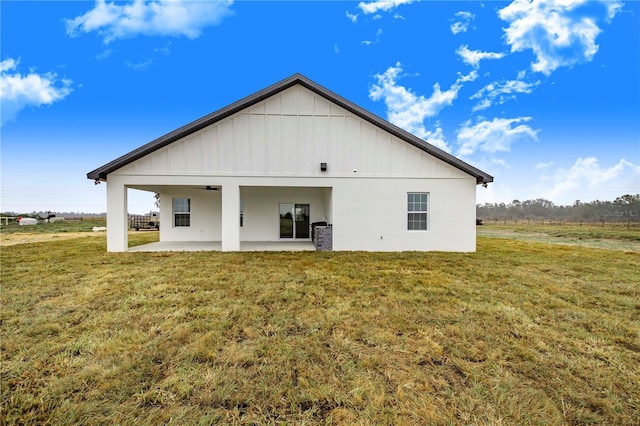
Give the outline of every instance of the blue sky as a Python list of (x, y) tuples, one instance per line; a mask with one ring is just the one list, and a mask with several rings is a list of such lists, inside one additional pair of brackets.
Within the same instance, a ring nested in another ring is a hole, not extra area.
[[(93, 186), (86, 173), (172, 130), (298, 72), (346, 98), (496, 177), (494, 183), (477, 191), (477, 203), (546, 198), (557, 204), (612, 199), (627, 193), (640, 193), (640, 2), (563, 0), (498, 2), (426, 1), (329, 2), (213, 1), (56, 2), (4, 1), (0, 2), (1, 211), (48, 211), (105, 212), (106, 204), (105, 185)], [(135, 192), (130, 195), (130, 212), (141, 213), (153, 208), (152, 196)]]

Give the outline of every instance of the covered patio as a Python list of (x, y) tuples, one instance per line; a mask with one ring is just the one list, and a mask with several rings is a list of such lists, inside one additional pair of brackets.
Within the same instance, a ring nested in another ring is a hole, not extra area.
[[(332, 188), (328, 186), (315, 186), (308, 184), (302, 186), (288, 185), (274, 186), (272, 181), (267, 185), (260, 185), (264, 180), (244, 179), (250, 181), (251, 185), (238, 185), (236, 178), (218, 178), (216, 182), (199, 180), (190, 178), (188, 184), (173, 184), (147, 185), (138, 183), (118, 185), (120, 176), (115, 175), (107, 188), (111, 209), (107, 214), (108, 229), (122, 230), (106, 234), (108, 246), (112, 251), (146, 252), (167, 251), (293, 251), (316, 250), (312, 240), (311, 224), (316, 223), (327, 223), (331, 213)], [(159, 208), (159, 241), (139, 246), (128, 247), (128, 190), (136, 190), (159, 194)], [(130, 182), (138, 179), (134, 176), (126, 176)], [(279, 179), (278, 183), (287, 183)]]
[[(220, 241), (161, 241), (130, 247), (128, 248), (127, 252), (171, 252), (194, 251), (222, 251), (222, 245)], [(247, 241), (240, 243), (240, 251), (250, 252), (259, 251), (315, 251), (316, 249), (311, 241)]]

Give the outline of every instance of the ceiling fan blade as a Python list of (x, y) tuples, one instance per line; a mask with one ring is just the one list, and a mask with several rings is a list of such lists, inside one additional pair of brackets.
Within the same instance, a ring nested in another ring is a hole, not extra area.
[(216, 187), (215, 187), (208, 185), (204, 187), (194, 187), (194, 189), (198, 189), (212, 191), (218, 191), (221, 189)]

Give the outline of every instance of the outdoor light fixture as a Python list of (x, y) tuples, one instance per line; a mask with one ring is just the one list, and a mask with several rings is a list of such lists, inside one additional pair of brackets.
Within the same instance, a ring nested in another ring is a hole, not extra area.
[(327, 163), (323, 162), (321, 163), (320, 164), (320, 169), (322, 172), (326, 172), (327, 170)]

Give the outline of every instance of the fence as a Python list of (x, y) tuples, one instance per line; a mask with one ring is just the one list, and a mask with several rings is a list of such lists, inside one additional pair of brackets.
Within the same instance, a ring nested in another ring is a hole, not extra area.
[(13, 221), (17, 220), (17, 217), (13, 217), (4, 216), (0, 217), (0, 224), (8, 225), (9, 223), (9, 221)]

